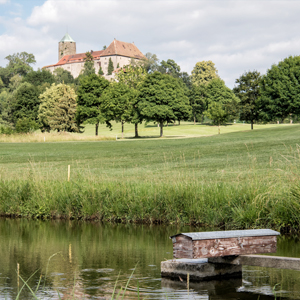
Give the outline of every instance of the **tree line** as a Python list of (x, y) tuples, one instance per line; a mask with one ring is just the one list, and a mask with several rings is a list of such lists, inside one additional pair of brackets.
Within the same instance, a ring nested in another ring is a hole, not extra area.
[(33, 70), (32, 65), (36, 62), (33, 54), (23, 52), (7, 56), (8, 64), (4, 67), (0, 67), (0, 133), (23, 132), (28, 132), (40, 129), (44, 131), (57, 131), (82, 132), (85, 124), (94, 124), (96, 136), (100, 122), (111, 128), (114, 121), (119, 122), (124, 133), (124, 123), (133, 123), (135, 127), (135, 137), (138, 137), (138, 123), (154, 121), (160, 126), (160, 136), (163, 136), (163, 128), (165, 124), (178, 123), (183, 120), (193, 120), (195, 124), (205, 117), (209, 118), (214, 124), (219, 125), (237, 119), (251, 124), (251, 130), (255, 122), (283, 122), (286, 118), (296, 119), (300, 112), (300, 56), (289, 57), (278, 63), (271, 66), (263, 76), (257, 71), (247, 71), (236, 80), (234, 89), (228, 88), (218, 74), (216, 67), (212, 61), (197, 62), (190, 75), (185, 72), (181, 72), (181, 68), (175, 61), (170, 59), (160, 62), (155, 54), (147, 53), (146, 60), (140, 61), (132, 60), (130, 65), (118, 70), (113, 81), (109, 81), (104, 78), (102, 70), (96, 75), (92, 55), (87, 51), (83, 71), (75, 80), (71, 73), (61, 68), (57, 68), (52, 75), (48, 70)]

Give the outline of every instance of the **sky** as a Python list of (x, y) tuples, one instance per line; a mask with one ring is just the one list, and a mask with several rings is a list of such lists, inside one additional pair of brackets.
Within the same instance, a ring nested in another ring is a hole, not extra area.
[(180, 66), (181, 70), (190, 74), (197, 62), (210, 60), (214, 62), (220, 76), (230, 88), (234, 87), (236, 79), (246, 72), (256, 70), (264, 74), (273, 65), (289, 56), (300, 55), (300, 0), (232, 0), (83, 0), (0, 0), (0, 66), (5, 67), (7, 63), (6, 56), (15, 53), (24, 51), (34, 54), (36, 59), (35, 69), (41, 68), (46, 65), (55, 64), (58, 60), (58, 43), (67, 31), (76, 42), (77, 54), (92, 50), (101, 50), (105, 44), (107, 46), (115, 39), (126, 42), (134, 42), (141, 52), (156, 54), (160, 60), (172, 59)]

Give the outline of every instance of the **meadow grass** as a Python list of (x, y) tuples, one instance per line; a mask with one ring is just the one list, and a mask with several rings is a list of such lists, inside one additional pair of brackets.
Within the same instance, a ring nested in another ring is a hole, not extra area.
[[(82, 133), (71, 133), (63, 132), (59, 133), (55, 132), (47, 133), (48, 132), (42, 133), (39, 130), (35, 132), (26, 134), (12, 134), (10, 135), (0, 134), (0, 143), (6, 142), (10, 143), (43, 142), (84, 141), (90, 141), (113, 140), (122, 138), (121, 127), (120, 123), (112, 122), (112, 131), (103, 124), (99, 124), (99, 136), (95, 136), (95, 126), (90, 124), (85, 125)], [(164, 127), (164, 138), (175, 138), (196, 137), (216, 135), (218, 132), (218, 127), (213, 125), (196, 123), (196, 125), (190, 122), (181, 122), (180, 126), (177, 124), (170, 124)], [(152, 123), (144, 124), (139, 124), (139, 131), (140, 139), (144, 139), (159, 138), (159, 129), (156, 124)], [(238, 124), (227, 124), (221, 127), (221, 134), (226, 133), (250, 130), (250, 124)], [(124, 124), (124, 139), (130, 139), (134, 137), (134, 124)], [(270, 128), (275, 128), (279, 125), (271, 124), (267, 124), (265, 125), (255, 125), (255, 130)], [(285, 124), (279, 126), (289, 126)]]
[[(97, 219), (107, 221), (138, 222), (181, 223), (230, 228), (245, 228), (268, 227), (279, 229), (298, 229), (300, 219), (300, 195), (299, 182), (300, 170), (299, 125), (279, 125), (259, 130), (229, 133), (207, 137), (180, 139), (152, 139), (94, 142), (18, 143), (0, 143), (0, 212), (4, 215), (49, 218), (72, 218)], [(67, 181), (67, 165), (71, 165), (71, 181)]]

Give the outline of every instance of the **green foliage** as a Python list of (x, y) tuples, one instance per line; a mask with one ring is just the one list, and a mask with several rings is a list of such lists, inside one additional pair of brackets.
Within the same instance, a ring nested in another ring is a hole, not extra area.
[(148, 74), (139, 89), (140, 93), (137, 99), (137, 108), (140, 116), (148, 121), (155, 121), (160, 124), (161, 130), (160, 136), (163, 136), (163, 122), (173, 123), (176, 120), (187, 120), (190, 115), (190, 108), (188, 98), (185, 94), (185, 90), (182, 84), (176, 79), (168, 75), (155, 72), (151, 74)]
[(207, 87), (204, 85), (198, 85), (200, 86), (193, 85), (189, 93), (189, 97), (190, 105), (192, 108), (192, 113), (194, 118), (194, 122), (196, 122), (196, 116), (198, 115), (202, 115), (207, 108)]
[(17, 120), (15, 127), (16, 134), (17, 133), (27, 133), (32, 132), (38, 129), (39, 129), (39, 125), (33, 120), (29, 118), (24, 117), (22, 118)]
[(117, 68), (120, 68), (120, 66), (118, 62), (117, 64)]
[(36, 71), (31, 71), (26, 74), (23, 78), (22, 80), (23, 82), (27, 82), (35, 86), (37, 86), (47, 83), (50, 85), (54, 83), (55, 83), (55, 78), (50, 71), (44, 69), (40, 70), (40, 69)]
[(261, 103), (263, 112), (262, 114), (265, 120), (280, 120), (282, 121), (290, 115), (293, 114), (300, 115), (300, 56), (290, 56), (277, 64), (272, 66), (262, 78), (261, 85)]
[(145, 54), (146, 59), (141, 61), (141, 66), (144, 67), (147, 73), (152, 73), (156, 71), (158, 71), (159, 66), (158, 63), (159, 59), (158, 59), (156, 54), (153, 54), (149, 52)]
[(171, 59), (169, 59), (166, 61), (162, 60), (161, 63), (161, 65), (159, 67), (159, 71), (163, 74), (168, 74), (175, 78), (179, 78), (180, 76), (180, 71), (181, 69), (179, 65), (175, 63), (175, 61)]
[(133, 102), (135, 101), (137, 92), (136, 90), (121, 82), (113, 82), (104, 92), (101, 98), (102, 101), (101, 106), (101, 112), (104, 116), (108, 126), (111, 127), (110, 121), (114, 120), (123, 124), (125, 122), (130, 122), (132, 119)]
[(74, 78), (70, 72), (60, 67), (61, 68), (56, 68), (53, 73), (54, 73), (54, 77), (55, 83), (60, 84), (58, 83), (73, 84), (75, 82)]
[(219, 78), (217, 69), (212, 61), (200, 61), (202, 62), (197, 62), (195, 66), (192, 71), (191, 79), (193, 84), (197, 86), (200, 85), (204, 84), (204, 85), (208, 84), (211, 80), (218, 78)]
[(104, 121), (100, 111), (101, 99), (102, 94), (107, 87), (109, 86), (109, 82), (104, 77), (93, 74), (88, 76), (80, 78), (80, 85), (77, 92), (78, 97), (77, 98), (77, 109), (76, 118), (78, 126), (84, 122), (92, 124), (95, 124), (96, 130), (96, 136), (99, 132), (97, 131), (99, 122)]
[(22, 82), (22, 78), (19, 74), (15, 75), (10, 78), (8, 87), (11, 92), (13, 92), (19, 87)]
[(147, 74), (144, 68), (137, 66), (128, 65), (124, 67), (115, 75), (115, 77), (118, 82), (126, 84), (129, 88), (138, 89), (139, 87), (143, 82), (146, 77)]
[(76, 95), (74, 90), (70, 86), (63, 84), (57, 84), (59, 85), (51, 84), (53, 85), (49, 88), (39, 97), (41, 102), (39, 109), (39, 119), (42, 126), (41, 130), (56, 130), (59, 132), (61, 131), (74, 132), (78, 131), (75, 120), (76, 106)]
[(4, 58), (9, 61), (7, 67), (6, 65), (6, 70), (7, 68), (9, 74), (9, 78), (13, 76), (19, 74), (17, 75), (23, 76), (27, 74), (28, 72), (32, 71), (32, 69), (31, 65), (36, 63), (36, 61), (34, 55), (26, 52), (20, 52), (22, 53), (17, 53), (12, 55), (8, 55), (8, 56)]
[(40, 103), (39, 96), (39, 92), (37, 87), (29, 83), (24, 82), (17, 88), (13, 94), (13, 102), (11, 103), (11, 107), (13, 119), (14, 124), (16, 124), (18, 119), (23, 119), (38, 120), (38, 111)]
[(112, 75), (113, 70), (114, 72), (114, 67), (113, 63), (111, 59), (111, 56), (109, 59), (108, 67), (108, 71), (107, 75)]
[(239, 100), (229, 88), (225, 86), (225, 82), (220, 79), (213, 79), (208, 83), (207, 88), (207, 95), (208, 107), (205, 113), (215, 124), (219, 125), (237, 116), (238, 110), (238, 104)]
[(254, 121), (260, 121), (260, 104), (259, 100), (260, 94), (260, 85), (261, 77), (259, 72), (255, 71), (251, 72), (249, 71), (240, 76), (236, 81), (237, 86), (234, 87), (233, 91), (237, 97), (239, 97), (240, 101), (239, 105), (240, 113), (240, 120), (248, 122), (251, 122), (251, 129), (253, 129), (253, 125)]
[(11, 135), (14, 131), (11, 127), (5, 126), (0, 126), (0, 134)]
[(98, 75), (102, 75), (100, 76), (104, 75), (104, 73), (102, 67), (100, 66), (98, 73)]
[(83, 73), (81, 73), (85, 76), (88, 76), (92, 74), (95, 74), (94, 61), (94, 59), (91, 53), (90, 52), (86, 52), (86, 57), (84, 58), (85, 62), (84, 64)]

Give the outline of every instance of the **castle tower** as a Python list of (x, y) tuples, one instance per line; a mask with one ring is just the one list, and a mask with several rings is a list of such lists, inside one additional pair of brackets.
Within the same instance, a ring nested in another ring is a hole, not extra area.
[(59, 61), (63, 56), (68, 55), (72, 55), (76, 54), (76, 42), (72, 39), (68, 33), (66, 33), (59, 43), (59, 48), (58, 57)]

